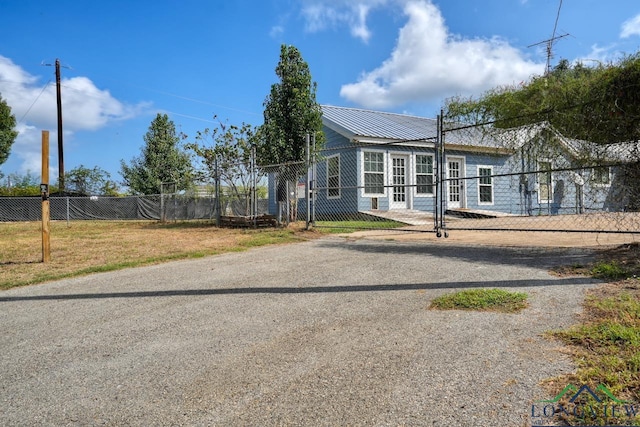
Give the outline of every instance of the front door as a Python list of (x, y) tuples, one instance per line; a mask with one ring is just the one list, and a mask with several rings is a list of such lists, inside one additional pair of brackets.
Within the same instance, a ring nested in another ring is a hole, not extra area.
[(447, 208), (464, 208), (465, 206), (464, 180), (460, 178), (464, 178), (464, 158), (451, 157), (447, 159), (448, 192), (448, 199)]
[(407, 209), (408, 205), (407, 179), (408, 159), (406, 156), (391, 156), (392, 166), (392, 191), (390, 205), (390, 209)]

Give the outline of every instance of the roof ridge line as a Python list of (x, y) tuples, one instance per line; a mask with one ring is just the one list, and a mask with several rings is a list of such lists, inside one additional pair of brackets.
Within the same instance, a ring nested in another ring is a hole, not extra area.
[(326, 107), (347, 110), (367, 112), (377, 114), (384, 114), (404, 117), (408, 117), (420, 119), (432, 120), (436, 120), (435, 118), (422, 116), (417, 115), (413, 114), (400, 113), (384, 111), (355, 107), (349, 107), (339, 106), (327, 104), (320, 104), (321, 108)]

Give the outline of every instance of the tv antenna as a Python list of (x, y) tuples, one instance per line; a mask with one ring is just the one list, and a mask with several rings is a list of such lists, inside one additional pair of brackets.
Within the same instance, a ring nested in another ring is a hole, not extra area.
[(541, 45), (546, 45), (546, 54), (547, 58), (546, 60), (545, 75), (549, 74), (550, 68), (551, 59), (553, 56), (553, 45), (555, 41), (571, 35), (567, 33), (561, 35), (557, 35), (557, 28), (561, 10), (562, 6), (563, 0), (560, 0), (552, 35), (551, 38), (542, 41), (528, 46), (528, 48)]

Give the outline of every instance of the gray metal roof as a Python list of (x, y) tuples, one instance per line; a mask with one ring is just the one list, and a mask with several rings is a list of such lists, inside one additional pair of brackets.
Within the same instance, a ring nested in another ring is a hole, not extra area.
[[(435, 142), (437, 135), (437, 120), (428, 118), (392, 113), (326, 105), (321, 105), (324, 125), (344, 136), (353, 142), (389, 143), (414, 142), (420, 146), (420, 141)], [(503, 129), (487, 128), (483, 130), (473, 127), (462, 127), (445, 133), (445, 145), (464, 147), (470, 150), (504, 149), (509, 150), (521, 147), (529, 142), (545, 129), (551, 130), (565, 146), (571, 155), (578, 157), (585, 155), (623, 162), (640, 158), (640, 142), (602, 145), (566, 138), (546, 123), (538, 124), (512, 129)]]
[[(426, 141), (433, 144), (437, 137), (437, 119), (392, 113), (352, 108), (322, 105), (323, 122), (326, 126), (353, 141), (386, 141), (390, 142), (415, 141)], [(470, 147), (493, 148), (501, 147), (503, 145), (495, 139), (475, 129), (466, 129), (462, 131), (447, 132), (444, 143)]]
[(323, 121), (326, 126), (352, 139), (367, 138), (399, 141), (408, 140), (434, 140), (437, 135), (437, 123), (435, 119), (431, 119), (413, 116), (351, 108), (322, 105)]

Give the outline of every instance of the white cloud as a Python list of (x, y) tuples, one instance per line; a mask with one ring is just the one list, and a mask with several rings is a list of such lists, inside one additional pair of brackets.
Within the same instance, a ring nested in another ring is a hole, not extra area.
[(459, 94), (476, 94), (493, 87), (523, 81), (544, 70), (544, 65), (527, 60), (522, 53), (500, 38), (484, 39), (466, 39), (450, 34), (439, 9), (428, 0), (415, 0), (406, 3), (404, 11), (409, 18), (405, 26), (401, 29), (397, 43), (390, 57), (373, 71), (363, 73), (356, 83), (346, 84), (341, 89), (341, 96), (353, 102), (368, 108), (387, 108), (413, 102), (434, 101), (441, 97)]
[[(25, 173), (29, 172), (35, 176), (39, 177), (41, 172), (42, 160), (41, 156), (42, 130), (30, 125), (21, 124), (16, 127), (19, 132), (19, 136), (12, 147), (11, 155), (19, 158), (21, 162), (21, 171)], [(50, 178), (57, 175), (57, 163), (55, 155), (56, 151), (57, 132), (53, 131), (49, 134), (50, 148), (50, 156), (49, 160), (50, 168)]]
[(312, 32), (316, 32), (346, 24), (350, 29), (351, 34), (355, 37), (359, 38), (365, 42), (368, 42), (372, 34), (367, 25), (367, 18), (371, 10), (377, 7), (387, 4), (390, 0), (306, 0), (305, 4), (302, 8), (302, 14), (306, 23), (305, 31)]
[[(53, 78), (48, 82), (42, 82), (39, 77), (33, 76), (7, 58), (0, 55), (0, 93), (10, 107), (18, 122), (19, 135), (10, 152), (22, 160), (21, 171), (34, 170), (34, 166), (40, 164), (40, 153), (41, 135), (39, 129), (57, 129), (57, 107), (55, 82)], [(85, 77), (74, 77), (61, 79), (64, 133), (66, 139), (78, 131), (91, 131), (99, 129), (114, 121), (125, 120), (139, 115), (148, 104), (129, 105), (118, 101), (106, 90), (98, 89), (91, 80)], [(52, 131), (51, 141), (58, 139)], [(52, 148), (56, 145), (52, 143)]]
[(591, 50), (586, 56), (582, 57), (576, 59), (575, 62), (580, 62), (588, 66), (596, 65), (598, 64), (603, 65), (612, 61), (619, 57), (623, 54), (615, 50), (617, 46), (614, 44), (602, 47), (596, 44), (591, 46)]
[(624, 22), (622, 25), (620, 36), (622, 38), (626, 38), (630, 37), (634, 35), (640, 35), (640, 14)]
[(269, 36), (272, 38), (277, 38), (281, 37), (284, 33), (285, 30), (283, 26), (279, 25), (275, 26), (274, 26), (270, 29)]

